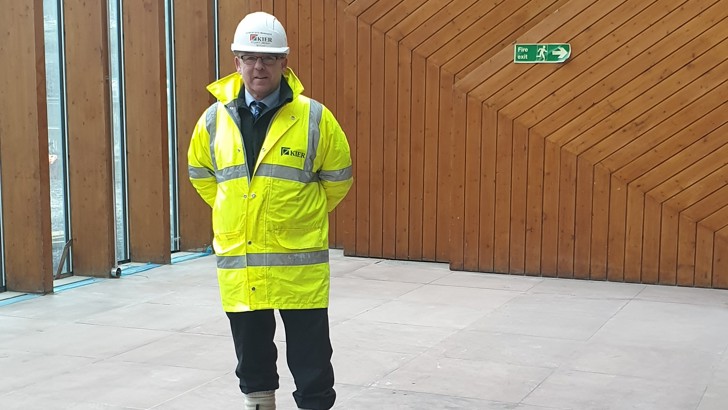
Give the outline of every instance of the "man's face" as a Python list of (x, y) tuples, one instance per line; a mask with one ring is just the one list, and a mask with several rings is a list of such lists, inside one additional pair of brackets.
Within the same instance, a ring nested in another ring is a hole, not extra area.
[(241, 74), (243, 78), (245, 86), (249, 93), (257, 100), (265, 98), (278, 88), (283, 71), (287, 65), (287, 58), (281, 55), (257, 53), (241, 53), (235, 56), (235, 61), (237, 72)]

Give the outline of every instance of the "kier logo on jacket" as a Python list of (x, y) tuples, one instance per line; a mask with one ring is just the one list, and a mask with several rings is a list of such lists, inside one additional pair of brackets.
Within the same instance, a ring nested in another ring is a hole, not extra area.
[(281, 156), (292, 156), (300, 158), (305, 158), (306, 154), (303, 152), (299, 151), (295, 151), (288, 147), (282, 147), (281, 150)]

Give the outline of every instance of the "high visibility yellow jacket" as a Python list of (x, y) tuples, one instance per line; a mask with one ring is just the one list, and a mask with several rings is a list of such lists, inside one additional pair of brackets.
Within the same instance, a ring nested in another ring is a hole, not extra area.
[(353, 183), (350, 151), (346, 136), (331, 112), (320, 103), (302, 95), (303, 85), (288, 67), (283, 76), (293, 92), (293, 100), (280, 108), (273, 117), (252, 175), (249, 175), (237, 111), (238, 97), (243, 86), (242, 76), (234, 73), (211, 84), (206, 88), (218, 99), (199, 119), (194, 129), (188, 153), (189, 175), (192, 184), (203, 199), (212, 207), (213, 245), (217, 258), (217, 271), (223, 309), (229, 313), (265, 309), (304, 309), (328, 307), (329, 294), (328, 215), (344, 197)]

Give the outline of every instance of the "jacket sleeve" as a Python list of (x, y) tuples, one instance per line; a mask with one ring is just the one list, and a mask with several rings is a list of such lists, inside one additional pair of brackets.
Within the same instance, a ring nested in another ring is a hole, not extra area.
[(199, 119), (193, 131), (188, 152), (188, 170), (189, 178), (193, 186), (204, 201), (212, 207), (214, 203), (217, 191), (217, 184), (214, 171), (210, 149), (210, 136), (207, 129), (208, 118), (215, 122), (217, 104), (213, 104)]
[(327, 198), (328, 212), (333, 211), (338, 204), (343, 200), (353, 183), (352, 163), (349, 145), (345, 134), (331, 112), (324, 107), (320, 126), (322, 141), (325, 141), (324, 147), (322, 166), (319, 172), (320, 182), (326, 194)]

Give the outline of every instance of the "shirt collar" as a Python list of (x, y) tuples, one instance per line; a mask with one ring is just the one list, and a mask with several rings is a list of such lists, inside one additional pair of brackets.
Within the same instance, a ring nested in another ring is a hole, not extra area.
[[(264, 104), (268, 108), (274, 107), (278, 103), (280, 94), (280, 83), (278, 88), (269, 95), (261, 100), (257, 100)], [(249, 106), (254, 101), (256, 101), (254, 97), (248, 92), (247, 88), (244, 88), (246, 105)]]

